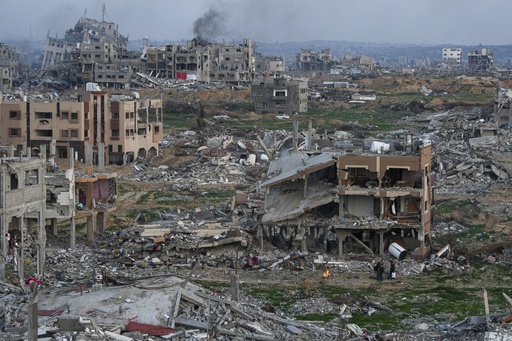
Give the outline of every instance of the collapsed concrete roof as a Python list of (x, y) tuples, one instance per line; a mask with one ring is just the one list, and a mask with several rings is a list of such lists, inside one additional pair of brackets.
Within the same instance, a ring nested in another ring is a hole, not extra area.
[[(290, 219), (297, 218), (305, 212), (334, 201), (335, 197), (332, 184), (327, 184), (313, 178), (303, 185), (299, 183), (293, 184), (280, 188), (274, 188), (267, 194), (267, 212), (262, 218), (262, 224), (273, 223)], [(318, 155), (310, 156), (306, 153), (294, 153), (282, 158), (272, 161), (269, 167), (269, 174), (278, 174), (261, 185), (266, 188), (280, 184), (286, 181), (295, 180), (301, 178), (307, 178), (307, 175), (327, 168), (336, 164), (335, 153), (323, 153)]]

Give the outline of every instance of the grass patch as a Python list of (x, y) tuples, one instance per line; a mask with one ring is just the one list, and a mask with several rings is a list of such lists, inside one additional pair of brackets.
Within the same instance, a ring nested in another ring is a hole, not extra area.
[(435, 207), (436, 213), (437, 214), (442, 214), (451, 213), (461, 209), (462, 208), (470, 206), (473, 206), (473, 203), (468, 199), (460, 201), (449, 201), (441, 203)]
[(288, 297), (286, 289), (281, 287), (266, 288), (260, 287), (251, 287), (247, 289), (246, 288), (245, 293), (258, 299), (263, 300), (280, 310), (287, 311), (290, 306), (295, 302)]

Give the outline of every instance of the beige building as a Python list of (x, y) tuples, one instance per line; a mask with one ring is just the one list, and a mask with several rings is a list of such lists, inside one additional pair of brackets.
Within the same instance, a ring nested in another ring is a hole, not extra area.
[(14, 48), (8, 46), (0, 42), (0, 89), (3, 87), (9, 88), (13, 86), (13, 83), (18, 76), (19, 70), (19, 60)]
[[(93, 148), (93, 159), (96, 164), (101, 153), (106, 163), (121, 164), (132, 161), (136, 158), (158, 154), (158, 143), (162, 137), (163, 129), (161, 121), (162, 103), (160, 99), (126, 100), (113, 100), (107, 91), (83, 91), (76, 101), (4, 101), (0, 101), (0, 145), (13, 145), (19, 151), (15, 154), (19, 156), (25, 145), (36, 149), (42, 145), (46, 146), (48, 156), (55, 149), (55, 158), (70, 158), (70, 148), (74, 150), (74, 157), (80, 160), (85, 160), (85, 147), (90, 144)], [(100, 144), (104, 145), (104, 150), (99, 152)]]

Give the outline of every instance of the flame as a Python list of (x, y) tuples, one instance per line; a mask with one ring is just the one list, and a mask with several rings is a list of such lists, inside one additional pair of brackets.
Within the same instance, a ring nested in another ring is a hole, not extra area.
[(327, 278), (331, 276), (330, 270), (328, 268), (327, 270), (323, 272), (322, 277), (323, 278)]

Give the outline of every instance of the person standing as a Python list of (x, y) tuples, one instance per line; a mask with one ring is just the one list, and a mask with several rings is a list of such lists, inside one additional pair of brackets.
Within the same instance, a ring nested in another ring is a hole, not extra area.
[(389, 278), (391, 280), (396, 278), (396, 265), (395, 261), (391, 261), (390, 267)]
[(384, 279), (384, 265), (382, 261), (380, 261), (377, 265), (377, 277), (379, 282), (382, 282)]

